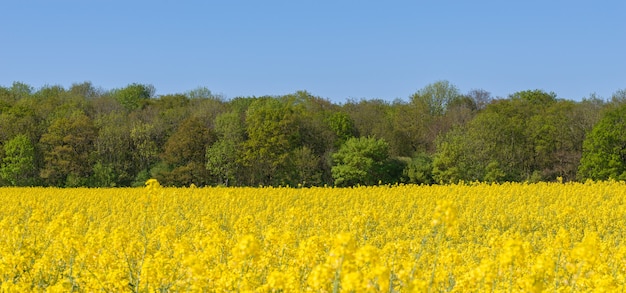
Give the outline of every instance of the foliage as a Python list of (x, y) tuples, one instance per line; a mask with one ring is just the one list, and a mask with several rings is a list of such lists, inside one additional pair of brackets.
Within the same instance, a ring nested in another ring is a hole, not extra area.
[(433, 159), (433, 169), (432, 173), (433, 179), (436, 183), (457, 183), (460, 181), (477, 181), (484, 175), (481, 169), (482, 165), (474, 162), (481, 160), (481, 153), (476, 151), (483, 148), (474, 145), (479, 141), (470, 139), (470, 133), (463, 129), (455, 129), (440, 138), (437, 142), (437, 151)]
[(154, 95), (155, 91), (154, 87), (150, 85), (146, 85), (134, 83), (123, 88), (112, 91), (112, 96), (125, 108), (130, 111), (135, 110), (143, 106), (146, 101)]
[(116, 186), (129, 186), (135, 177), (140, 167), (134, 160), (134, 154), (128, 151), (119, 151), (122, 150), (133, 150), (134, 148), (131, 136), (131, 124), (127, 122), (127, 118), (124, 113), (117, 111), (113, 111), (99, 116), (95, 119), (94, 123), (98, 130), (98, 135), (95, 140), (95, 153), (97, 157), (94, 167), (94, 177), (92, 181), (92, 186), (110, 187), (111, 185)]
[(35, 177), (36, 169), (35, 160), (35, 152), (33, 144), (26, 135), (18, 135), (7, 142), (4, 146), (4, 156), (0, 163), (0, 176), (15, 186), (25, 186), (35, 184)]
[(434, 183), (433, 175), (433, 159), (428, 154), (424, 153), (419, 153), (409, 161), (406, 167), (403, 171), (404, 175), (409, 179), (408, 183), (419, 184), (430, 184)]
[(582, 149), (582, 143), (586, 133), (596, 121), (592, 118), (598, 109), (589, 108), (592, 104), (576, 104), (570, 101), (557, 100), (553, 94), (535, 90), (515, 93), (507, 100), (500, 100), (490, 104), (469, 121), (444, 135), (439, 136), (434, 161), (433, 175), (436, 182), (481, 181), (493, 182), (512, 181), (554, 181), (560, 177), (567, 181), (576, 179), (576, 171)]
[(355, 136), (356, 131), (355, 130), (354, 124), (351, 119), (348, 115), (342, 112), (335, 112), (325, 119), (325, 121), (338, 138), (336, 142), (336, 146), (339, 147), (349, 139)]
[(206, 169), (218, 179), (217, 183), (226, 186), (237, 184), (236, 178), (241, 167), (237, 160), (240, 154), (240, 147), (244, 140), (244, 136), (245, 130), (241, 121), (240, 114), (235, 111), (219, 114), (215, 120), (215, 128), (218, 138), (216, 142), (206, 148)]
[(622, 104), (608, 111), (607, 111), (594, 127), (585, 140), (583, 147), (583, 151), (578, 174), (581, 180), (589, 179), (600, 180), (612, 179), (619, 180), (626, 180), (626, 104)]
[(90, 154), (93, 154), (93, 147), (96, 136), (96, 131), (91, 119), (83, 113), (77, 111), (72, 113), (69, 117), (60, 117), (52, 121), (46, 132), (41, 137), (40, 142), (44, 150), (44, 167), (40, 170), (41, 177), (53, 186), (83, 185), (92, 172)]
[(281, 173), (286, 171), (286, 163), (291, 151), (296, 147), (299, 138), (297, 106), (290, 101), (283, 101), (267, 97), (254, 101), (247, 110), (245, 123), (248, 139), (242, 144), (243, 152), (240, 161), (244, 167), (249, 168), (249, 182), (256, 182), (262, 185), (276, 185), (281, 184)]
[(442, 115), (446, 112), (449, 105), (450, 104), (457, 99), (461, 98), (461, 95), (457, 87), (453, 85), (448, 81), (443, 80), (433, 83), (426, 86), (410, 97), (410, 98), (413, 103), (423, 105), (428, 111), (430, 115)]
[(336, 186), (348, 186), (360, 184), (365, 185), (372, 185), (376, 184), (383, 179), (383, 175), (389, 161), (388, 144), (382, 139), (378, 139), (371, 137), (349, 138), (338, 152), (333, 154), (333, 159), (335, 163), (332, 169), (332, 173)]
[[(593, 94), (579, 102), (557, 99), (556, 94), (537, 90), (521, 91), (495, 101), (487, 91), (479, 89), (463, 94), (450, 82), (443, 80), (427, 85), (405, 100), (398, 98), (392, 102), (382, 99), (362, 100), (336, 104), (305, 91), (278, 96), (222, 98), (203, 86), (184, 93), (155, 96), (155, 89), (150, 85), (134, 83), (122, 88), (107, 90), (96, 87), (90, 82), (72, 84), (68, 89), (58, 85), (47, 85), (37, 89), (18, 81), (7, 87), (0, 86), (0, 164), (15, 157), (7, 156), (5, 147), (17, 136), (26, 136), (32, 145), (32, 170), (26, 171), (29, 183), (10, 180), (5, 162), (5, 176), (0, 176), (2, 185), (21, 185), (117, 187), (142, 185), (148, 178), (158, 178), (164, 186), (210, 185), (249, 186), (309, 186), (393, 183), (407, 182), (428, 184), (467, 181), (503, 182), (569, 181), (590, 178), (620, 178), (621, 174), (590, 175), (609, 171), (620, 163), (618, 159), (610, 159), (612, 165), (588, 162), (592, 151), (587, 151), (585, 166), (579, 167), (583, 153), (583, 143), (598, 120), (625, 101), (624, 90), (617, 91), (608, 103)], [(333, 158), (348, 140), (369, 137), (384, 140), (388, 147), (385, 163), (367, 172), (363, 180), (361, 167), (338, 166)], [(353, 179), (342, 181), (332, 176), (343, 172)], [(607, 170), (587, 171), (594, 164)]]
[(205, 122), (198, 118), (191, 117), (181, 123), (176, 132), (173, 133), (166, 142), (162, 156), (164, 162), (172, 166), (171, 174), (164, 174), (170, 179), (162, 183), (167, 186), (188, 186), (193, 183), (197, 186), (203, 186), (209, 184), (210, 178), (205, 166), (205, 150), (206, 146), (212, 144), (215, 140), (214, 135), (207, 126)]

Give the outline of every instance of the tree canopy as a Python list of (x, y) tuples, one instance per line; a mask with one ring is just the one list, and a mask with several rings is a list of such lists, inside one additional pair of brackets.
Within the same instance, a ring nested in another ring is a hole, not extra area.
[(612, 98), (605, 101), (594, 96), (578, 101), (563, 99), (542, 90), (526, 90), (495, 98), (486, 90), (474, 89), (465, 94), (450, 82), (443, 80), (429, 84), (403, 100), (349, 100), (343, 104), (336, 104), (305, 91), (279, 96), (225, 98), (213, 94), (208, 88), (200, 87), (183, 93), (156, 96), (153, 85), (133, 83), (125, 87), (108, 90), (96, 87), (91, 82), (75, 83), (68, 89), (56, 85), (37, 88), (18, 82), (0, 89), (0, 186), (22, 186), (26, 185), (111, 187), (142, 185), (148, 178), (157, 178), (164, 186), (260, 186), (342, 186), (403, 183), (432, 184), (465, 181), (505, 182), (514, 181), (626, 180), (626, 90), (618, 90)]
[(578, 174), (581, 180), (589, 179), (600, 180), (614, 179), (615, 180), (626, 180), (626, 104), (622, 104), (612, 109), (608, 110), (590, 132), (583, 144), (583, 151)]

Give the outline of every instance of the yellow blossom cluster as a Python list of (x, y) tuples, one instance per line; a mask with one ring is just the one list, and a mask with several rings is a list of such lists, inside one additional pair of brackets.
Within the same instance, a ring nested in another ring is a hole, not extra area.
[(626, 184), (618, 182), (511, 184), (467, 184), (436, 186), (418, 186), (408, 185), (344, 188), (163, 188), (155, 181), (149, 181), (146, 188), (92, 189), (0, 188), (0, 291), (5, 292), (152, 292), (156, 291), (215, 292), (396, 292), (622, 292), (626, 283), (626, 247), (624, 231), (626, 216)]

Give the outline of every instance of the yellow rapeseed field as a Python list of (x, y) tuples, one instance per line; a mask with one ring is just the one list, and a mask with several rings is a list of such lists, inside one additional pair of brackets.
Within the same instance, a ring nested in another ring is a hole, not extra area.
[(389, 186), (342, 188), (162, 188), (152, 179), (145, 188), (97, 189), (0, 188), (0, 289), (4, 292), (69, 292), (144, 292), (167, 291), (202, 292), (502, 292), (623, 292), (626, 280), (626, 245), (623, 240), (626, 215), (626, 184), (617, 182), (513, 184), (469, 184), (434, 186)]

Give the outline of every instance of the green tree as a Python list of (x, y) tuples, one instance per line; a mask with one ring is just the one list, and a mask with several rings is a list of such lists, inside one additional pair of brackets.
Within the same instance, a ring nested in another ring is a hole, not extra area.
[(498, 166), (498, 170), (506, 174), (502, 180), (516, 181), (523, 180), (526, 170), (530, 168), (530, 156), (529, 152), (530, 146), (527, 140), (526, 133), (527, 110), (523, 101), (519, 99), (515, 100), (504, 100), (491, 104), (464, 127), (458, 127), (442, 136), (437, 141), (437, 148), (433, 163), (433, 174), (436, 181), (445, 183), (462, 181), (483, 181), (487, 172), (486, 168), (490, 163), (495, 162), (492, 167)]
[(69, 90), (69, 92), (73, 95), (81, 97), (88, 99), (92, 99), (98, 97), (103, 93), (100, 89), (94, 87), (92, 83), (88, 81), (84, 81), (86, 82), (78, 83), (73, 83)]
[(332, 164), (330, 156), (350, 137), (354, 136), (356, 132), (353, 122), (347, 114), (338, 106), (325, 99), (314, 96), (305, 91), (300, 91), (282, 98), (283, 99), (292, 100), (296, 106), (299, 117), (298, 124), (300, 138), (287, 163), (290, 179), (289, 184), (294, 185), (305, 183), (319, 185), (332, 184), (331, 168)]
[(436, 181), (455, 182), (460, 180), (471, 181), (478, 180), (491, 182), (508, 181), (524, 181), (555, 180), (558, 176), (568, 181), (574, 178), (577, 162), (581, 152), (582, 138), (590, 120), (582, 119), (583, 113), (590, 113), (594, 111), (582, 111), (582, 107), (588, 107), (587, 103), (578, 105), (572, 101), (557, 100), (554, 94), (537, 90), (514, 93), (507, 99), (492, 102), (463, 127), (441, 137), (438, 142), (433, 171)]
[(430, 184), (434, 183), (433, 176), (433, 160), (431, 156), (425, 153), (419, 153), (408, 162), (406, 167), (403, 171), (403, 175), (409, 179), (408, 183), (419, 184)]
[(286, 181), (293, 186), (319, 186), (322, 182), (322, 171), (320, 168), (320, 158), (316, 155), (313, 152), (310, 148), (303, 146), (293, 150), (288, 158), (288, 164), (291, 171)]
[(349, 139), (356, 135), (356, 130), (353, 122), (351, 118), (347, 114), (343, 112), (338, 111), (331, 114), (326, 117), (325, 121), (329, 127), (338, 138), (335, 143), (335, 147), (339, 147)]
[(394, 129), (393, 109), (389, 102), (377, 98), (372, 100), (362, 100), (357, 103), (352, 101), (342, 106), (342, 110), (349, 115), (350, 119), (353, 123), (355, 131), (354, 136), (366, 137), (371, 136), (383, 139), (389, 144), (389, 151), (392, 156), (403, 155), (401, 152), (402, 147), (398, 147), (398, 143), (404, 142), (398, 138), (397, 133)]
[(593, 124), (591, 117), (582, 117), (586, 115), (595, 116), (592, 109), (583, 112), (582, 108), (589, 106), (583, 102), (579, 103), (562, 100), (553, 103), (539, 113), (530, 118), (527, 129), (529, 137), (534, 146), (534, 153), (533, 158), (534, 162), (533, 171), (542, 181), (555, 181), (559, 176), (565, 181), (575, 180), (578, 167), (582, 154), (583, 141), (586, 134), (590, 131)]
[(454, 127), (467, 124), (474, 117), (477, 112), (477, 106), (472, 98), (465, 96), (458, 96), (458, 97), (449, 102), (444, 116), (440, 118), (441, 124), (440, 128), (443, 133)]
[(456, 183), (460, 181), (470, 181), (481, 180), (484, 173), (481, 169), (482, 164), (484, 161), (481, 152), (473, 152), (480, 149), (477, 145), (480, 141), (472, 137), (473, 133), (469, 132), (468, 129), (457, 128), (441, 136), (437, 141), (437, 150), (433, 159), (433, 180), (437, 183)]
[(130, 111), (136, 110), (144, 105), (148, 99), (154, 95), (155, 91), (154, 87), (151, 85), (146, 85), (134, 83), (122, 88), (111, 91), (111, 95), (125, 108)]
[(87, 184), (87, 179), (91, 174), (92, 170), (91, 159), (91, 155), (94, 150), (94, 143), (96, 136), (96, 130), (91, 119), (81, 112), (77, 110), (68, 117), (61, 117), (54, 120), (48, 128), (47, 132), (41, 137), (40, 142), (44, 151), (44, 167), (40, 170), (40, 175), (49, 185), (58, 186), (79, 186)]
[(1, 177), (15, 186), (22, 186), (33, 185), (36, 181), (35, 148), (27, 135), (20, 134), (7, 142), (4, 146), (4, 153), (5, 155), (0, 166), (0, 175)]
[(285, 183), (287, 159), (292, 150), (296, 148), (300, 140), (300, 135), (297, 109), (290, 101), (284, 102), (276, 98), (266, 97), (257, 100), (251, 104), (246, 114), (246, 130), (248, 138), (243, 144), (243, 153), (241, 159), (242, 164), (248, 169), (249, 183), (253, 185), (277, 185)]
[(122, 111), (115, 111), (97, 117), (94, 122), (98, 130), (95, 145), (96, 164), (94, 166), (94, 177), (92, 181), (92, 186), (130, 186), (134, 179), (140, 168), (135, 162), (134, 151), (134, 142), (131, 137), (132, 124), (128, 119), (128, 115)]
[(36, 108), (37, 104), (30, 99), (23, 99), (18, 101), (11, 107), (0, 113), (0, 141), (5, 141), (18, 135), (23, 134), (28, 136), (36, 141), (43, 131), (45, 129), (42, 117), (38, 117)]
[(158, 161), (161, 150), (158, 143), (160, 139), (156, 138), (161, 135), (155, 124), (143, 122), (137, 122), (131, 127), (130, 135), (133, 145), (132, 153), (133, 155), (133, 159), (138, 165), (140, 170), (148, 170), (152, 165)]
[(385, 176), (384, 174), (389, 158), (389, 144), (382, 139), (378, 139), (371, 137), (361, 137), (357, 138), (349, 138), (346, 142), (338, 151), (332, 155), (334, 162), (332, 169), (332, 174), (336, 186), (351, 186), (359, 184), (368, 185), (374, 185), (383, 180)]
[(97, 162), (93, 167), (93, 173), (90, 179), (89, 185), (93, 187), (113, 187), (118, 186), (115, 170), (109, 165), (104, 165), (100, 162)]
[(215, 119), (215, 130), (218, 137), (217, 141), (206, 148), (206, 160), (207, 158), (206, 168), (211, 174), (217, 178), (218, 184), (226, 186), (238, 184), (237, 180), (238, 174), (242, 168), (237, 158), (240, 158), (241, 148), (244, 140), (245, 128), (238, 112), (234, 111), (218, 115)]
[(410, 156), (416, 153), (425, 152), (431, 154), (435, 152), (435, 142), (437, 137), (447, 132), (455, 126), (464, 124), (473, 117), (475, 106), (472, 99), (461, 95), (457, 87), (446, 81), (438, 81), (424, 87), (411, 96), (408, 103), (394, 103), (393, 130), (396, 134), (396, 145), (400, 146), (398, 155), (405, 156)]
[(580, 180), (590, 179), (597, 180), (605, 180), (609, 179), (622, 180), (626, 180), (626, 104), (622, 104), (607, 111), (594, 127), (585, 140), (583, 146), (583, 151), (578, 172), (578, 176)]
[(13, 94), (16, 99), (20, 99), (28, 97), (33, 93), (34, 89), (33, 87), (27, 84), (20, 82), (13, 82), (12, 86), (10, 89), (11, 93)]
[(213, 143), (215, 139), (214, 134), (207, 126), (207, 123), (196, 117), (191, 117), (182, 122), (176, 132), (167, 140), (162, 157), (165, 163), (172, 167), (170, 174), (164, 174), (169, 179), (161, 182), (166, 185), (183, 186), (188, 186), (192, 184), (199, 186), (203, 186), (209, 184), (210, 179), (205, 164), (205, 154), (207, 146)]
[(61, 86), (60, 85), (56, 85), (50, 86), (51, 85), (46, 85), (41, 88), (33, 94), (34, 97), (41, 100), (44, 100), (59, 101), (67, 97), (65, 89)]
[(425, 152), (432, 152), (434, 149), (434, 142), (431, 133), (431, 127), (434, 119), (429, 113), (427, 108), (422, 105), (411, 102), (407, 103), (405, 102), (397, 101), (393, 104), (392, 111), (392, 115), (390, 119), (393, 126), (394, 140), (396, 141), (397, 151), (396, 155), (408, 157), (416, 153)]
[(215, 97), (210, 90), (206, 87), (199, 87), (197, 88), (189, 91), (185, 93), (185, 96), (189, 98), (190, 99), (210, 99)]
[(206, 153), (207, 162), (205, 166), (208, 171), (217, 178), (217, 184), (225, 186), (233, 185), (237, 185), (236, 176), (240, 168), (240, 165), (237, 161), (238, 148), (236, 143), (225, 139), (221, 139), (208, 147)]
[(442, 115), (446, 112), (449, 103), (460, 97), (461, 95), (457, 87), (445, 80), (443, 80), (428, 85), (421, 89), (410, 98), (413, 103), (424, 105), (431, 115), (435, 116)]
[(481, 110), (485, 109), (487, 105), (493, 102), (493, 98), (491, 97), (491, 93), (483, 89), (472, 89), (465, 95), (471, 100), (472, 100), (476, 110)]
[(15, 104), (16, 100), (16, 99), (8, 88), (2, 87), (0, 85), (0, 114), (7, 111), (8, 110)]

